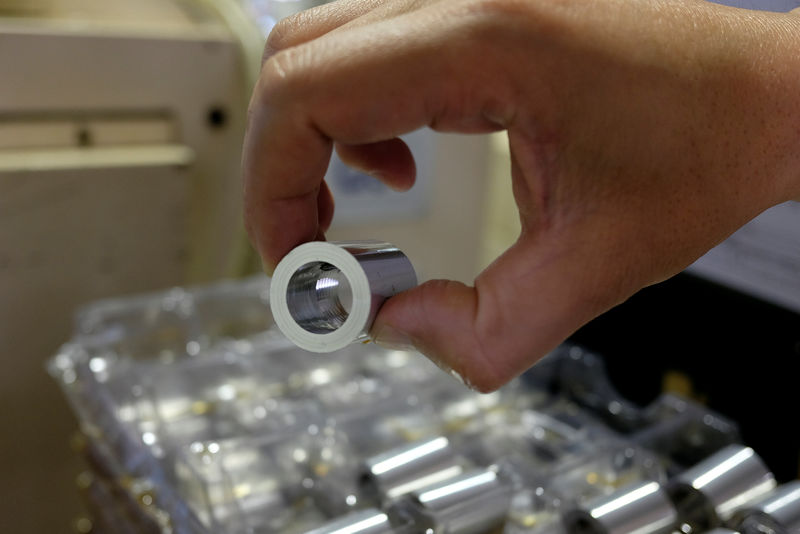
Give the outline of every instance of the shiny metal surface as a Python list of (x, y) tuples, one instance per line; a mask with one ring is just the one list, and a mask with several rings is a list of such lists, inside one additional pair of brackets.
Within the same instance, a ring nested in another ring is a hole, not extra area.
[(623, 488), (609, 495), (590, 500), (583, 508), (564, 513), (563, 522), (568, 534), (651, 534), (668, 532), (675, 524), (678, 518), (675, 508), (666, 492), (659, 483), (652, 481), (644, 481)]
[(466, 473), (435, 485), (429, 486), (413, 493), (410, 502), (410, 513), (415, 516), (416, 524), (423, 533), (425, 529), (444, 534), (473, 534), (490, 532), (504, 523), (510, 504), (512, 490), (510, 484), (500, 479), (493, 469), (483, 469)]
[(781, 485), (761, 499), (745, 507), (736, 513), (731, 525), (744, 533), (759, 532), (765, 532), (765, 528), (778, 533), (800, 533), (800, 480), (796, 480)]
[(312, 242), (301, 245), (290, 252), (278, 265), (273, 276), (270, 294), (270, 303), (276, 323), (284, 334), (298, 346), (316, 352), (333, 352), (355, 341), (366, 339), (378, 310), (386, 299), (417, 284), (416, 274), (410, 261), (401, 251), (389, 243), (374, 241), (352, 241), (348, 242)]
[(325, 262), (308, 264), (297, 271), (290, 280), (287, 290), (287, 298), (290, 314), (299, 325), (309, 332), (323, 334), (337, 329), (342, 326), (347, 318), (352, 307), (352, 289), (346, 276), (337, 267)]
[[(690, 400), (661, 401), (641, 419), (643, 427), (623, 435), (596, 418), (598, 403), (581, 404), (573, 393), (552, 385), (571, 375), (567, 366), (551, 359), (547, 378), (530, 383), (523, 376), (493, 394), (480, 394), (460, 386), (420, 353), (383, 350), (369, 344), (354, 344), (328, 358), (293, 348), (276, 329), (258, 330), (265, 317), (263, 295), (267, 280), (260, 279), (245, 292), (189, 289), (101, 304), (80, 320), (74, 336), (47, 365), (79, 415), (86, 441), (79, 450), (92, 470), (80, 488), (104, 522), (97, 527), (104, 532), (150, 532), (155, 517), (162, 531), (209, 534), (332, 534), (567, 534), (561, 516), (576, 509), (584, 513), (578, 534), (610, 533), (705, 534), (710, 528), (676, 519), (671, 533), (657, 532), (677, 514), (658, 487), (701, 460), (686, 454), (698, 435), (683, 423), (687, 414), (711, 426), (719, 416)], [(689, 480), (702, 489), (724, 474), (730, 463), (717, 458)], [(744, 506), (778, 512), (795, 497), (782, 501), (773, 491), (766, 498)], [(667, 441), (664, 456), (633, 441), (644, 432)], [(753, 530), (739, 529), (740, 534), (786, 534), (754, 514)], [(347, 250), (325, 243), (358, 265)], [(398, 497), (387, 499), (375, 487), (380, 485)], [(675, 443), (688, 445), (673, 454)], [(691, 487), (708, 507), (708, 499)], [(728, 520), (716, 526), (735, 527)]]
[(390, 500), (461, 474), (464, 470), (447, 437), (437, 437), (432, 439), (396, 448), (367, 459), (362, 480), (365, 484), (373, 486), (384, 500)]
[(387, 514), (378, 509), (371, 508), (351, 513), (312, 530), (305, 533), (307, 534), (391, 534), (395, 531)]
[(682, 516), (701, 527), (710, 528), (718, 526), (730, 518), (736, 510), (765, 496), (775, 488), (776, 480), (753, 449), (740, 445), (729, 445), (676, 477), (669, 487), (670, 494)]

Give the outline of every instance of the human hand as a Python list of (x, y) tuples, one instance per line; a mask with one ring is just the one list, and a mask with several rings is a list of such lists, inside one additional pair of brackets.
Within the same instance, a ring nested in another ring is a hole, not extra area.
[(323, 178), (334, 143), (341, 159), (400, 190), (413, 185), (414, 158), (397, 136), (427, 125), (438, 131), (476, 132), (507, 130), (512, 160), (512, 186), (523, 226), (518, 241), (475, 279), (474, 288), (451, 281), (430, 281), (385, 302), (371, 331), (376, 342), (389, 346), (414, 347), (482, 392), (495, 389), (529, 367), (586, 322), (628, 298), (639, 289), (676, 274), (763, 209), (800, 194), (800, 17), (743, 11), (692, 0), (559, 2), (540, 0), (340, 0), (281, 21), (269, 37), (261, 77), (253, 93), (243, 159), (246, 226), (269, 271), (295, 245), (323, 237), (333, 215), (333, 202)]

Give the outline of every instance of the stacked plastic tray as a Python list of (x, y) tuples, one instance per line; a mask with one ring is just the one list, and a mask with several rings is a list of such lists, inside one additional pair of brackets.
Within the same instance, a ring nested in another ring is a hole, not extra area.
[(635, 406), (619, 396), (606, 381), (601, 358), (577, 347), (563, 346), (515, 382), (492, 394), (475, 394), (420, 355), (359, 344), (333, 354), (311, 354), (291, 346), (272, 325), (267, 299), (269, 279), (257, 278), (94, 303), (76, 314), (74, 337), (49, 361), (49, 372), (59, 382), (80, 423), (87, 470), (78, 480), (96, 533), (172, 532), (205, 534), (330, 533), (526, 533), (541, 532), (637, 534), (729, 528), (745, 532), (797, 532), (800, 491), (793, 484), (778, 485), (755, 452), (741, 444), (735, 424), (691, 401), (666, 394), (648, 407)]

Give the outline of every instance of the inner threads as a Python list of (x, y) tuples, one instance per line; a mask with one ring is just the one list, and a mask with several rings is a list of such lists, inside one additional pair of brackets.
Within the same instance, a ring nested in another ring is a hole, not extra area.
[(313, 262), (304, 265), (293, 274), (289, 281), (286, 296), (288, 311), (297, 324), (310, 333), (319, 334), (330, 333), (340, 328), (346, 321), (352, 308), (353, 295), (349, 281), (342, 271), (332, 264), (325, 262)]

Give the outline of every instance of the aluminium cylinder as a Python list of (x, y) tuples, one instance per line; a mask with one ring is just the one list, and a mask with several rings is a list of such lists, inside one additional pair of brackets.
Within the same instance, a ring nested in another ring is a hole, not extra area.
[(780, 485), (771, 493), (737, 511), (729, 524), (743, 534), (759, 534), (765, 532), (773, 532), (777, 534), (800, 534), (800, 480), (795, 480)]
[(722, 526), (740, 508), (765, 496), (775, 488), (776, 484), (775, 478), (752, 448), (737, 444), (733, 444), (722, 449), (675, 477), (668, 486), (668, 490), (683, 520), (697, 528), (706, 529)]
[(562, 521), (568, 534), (660, 534), (669, 532), (675, 525), (678, 517), (675, 508), (668, 495), (657, 481), (643, 481), (626, 486), (609, 495), (604, 495), (591, 500), (579, 508), (565, 512)]
[(389, 243), (374, 241), (353, 241), (349, 242), (309, 242), (295, 248), (280, 261), (273, 275), (270, 288), (270, 304), (275, 322), (286, 337), (300, 347), (313, 352), (334, 352), (354, 342), (368, 339), (370, 329), (378, 310), (385, 300), (416, 285), (417, 278), (411, 261), (398, 249)]

